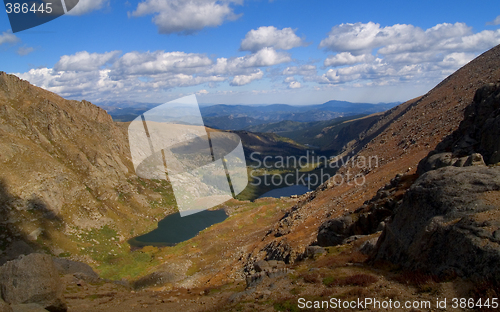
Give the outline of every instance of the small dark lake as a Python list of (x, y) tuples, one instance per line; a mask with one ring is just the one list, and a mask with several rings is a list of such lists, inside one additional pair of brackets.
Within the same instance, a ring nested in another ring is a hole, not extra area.
[(169, 215), (162, 220), (158, 222), (158, 228), (146, 234), (132, 238), (127, 242), (133, 247), (156, 246), (173, 246), (178, 243), (185, 241), (195, 236), (201, 231), (209, 227), (214, 224), (222, 222), (228, 217), (223, 209), (210, 211), (206, 210), (183, 217), (180, 216), (180, 213)]

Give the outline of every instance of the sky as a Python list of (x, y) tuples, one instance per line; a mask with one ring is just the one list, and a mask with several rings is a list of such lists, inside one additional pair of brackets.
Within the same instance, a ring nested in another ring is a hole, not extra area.
[(0, 13), (0, 69), (69, 99), (88, 100), (98, 105), (108, 103), (162, 103), (195, 93), (200, 103), (222, 104), (320, 104), (330, 100), (376, 103), (405, 101), (424, 94), (449, 75), (482, 53), (500, 43), (500, 0), (473, 2), (467, 1), (374, 1), (228, 0), (147, 0), (135, 1), (101, 0), (80, 0), (76, 7), (67, 14), (45, 24), (13, 34), (6, 13)]

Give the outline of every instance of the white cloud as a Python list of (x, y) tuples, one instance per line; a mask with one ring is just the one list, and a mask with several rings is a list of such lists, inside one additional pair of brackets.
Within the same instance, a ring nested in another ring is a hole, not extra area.
[[(446, 23), (440, 24), (425, 30), (415, 26), (398, 24), (391, 26), (382, 27), (378, 24), (369, 21), (369, 23), (341, 24), (332, 28), (327, 37), (320, 42), (319, 47), (338, 53), (325, 59), (324, 65), (335, 67), (349, 65), (354, 65), (337, 69), (331, 69), (322, 75), (314, 77), (315, 82), (330, 84), (343, 84), (348, 83), (360, 85), (373, 85), (396, 84), (410, 80), (425, 80), (427, 84), (436, 83), (462, 66), (479, 54), (492, 47), (500, 44), (500, 30), (485, 30), (475, 34), (472, 28), (463, 23), (450, 24)], [(305, 81), (312, 78), (304, 77)]]
[(250, 30), (242, 41), (240, 47), (240, 51), (247, 51), (256, 52), (262, 49), (262, 48), (271, 47), (275, 49), (280, 49), (287, 50), (304, 45), (303, 40), (297, 36), (292, 28), (284, 28), (280, 30), (273, 26), (263, 26), (255, 30)]
[(486, 25), (500, 25), (500, 15), (498, 15), (494, 20), (486, 23)]
[(359, 22), (354, 24), (348, 23), (334, 26), (328, 34), (328, 37), (322, 40), (319, 45), (320, 48), (325, 48), (334, 52), (350, 52), (355, 55), (370, 53), (372, 49), (388, 44), (396, 38), (405, 42), (410, 42), (413, 40), (408, 35), (415, 27), (411, 25), (399, 25), (389, 26), (381, 29), (379, 24), (371, 22), (365, 24)]
[(317, 71), (317, 69), (315, 65), (303, 65), (299, 67), (296, 66), (292, 66), (288, 67), (281, 73), (284, 75), (301, 75), (305, 76), (312, 75), (316, 75)]
[(93, 53), (91, 54), (86, 51), (82, 51), (72, 55), (66, 55), (62, 56), (58, 62), (54, 65), (54, 70), (59, 71), (92, 71), (97, 70), (108, 63), (113, 61), (121, 52), (119, 51), (114, 51), (101, 54), (97, 53)]
[(240, 57), (227, 59), (228, 58), (218, 58), (215, 65), (212, 67), (211, 72), (217, 74), (223, 74), (227, 73), (236, 74), (247, 74), (254, 71), (253, 68), (258, 67), (264, 67), (276, 65), (283, 63), (290, 62), (291, 58), (289, 54), (284, 52), (278, 52), (271, 48), (264, 48), (255, 53)]
[(123, 55), (114, 65), (115, 73), (120, 75), (155, 75), (165, 73), (177, 73), (192, 74), (201, 71), (206, 70), (206, 67), (212, 65), (213, 61), (205, 55), (194, 53), (157, 51), (155, 52), (147, 52), (143, 53), (139, 52), (130, 52)]
[(296, 89), (301, 88), (301, 83), (296, 81), (293, 81), (289, 83), (288, 88), (291, 89)]
[(225, 20), (236, 20), (239, 16), (234, 13), (230, 5), (232, 1), (198, 0), (146, 0), (138, 4), (135, 11), (128, 15), (138, 17), (153, 14), (153, 23), (157, 26), (160, 33), (165, 34), (177, 33), (190, 34), (206, 27), (213, 27), (220, 26)]
[(74, 98), (100, 99), (137, 97), (141, 94), (150, 94), (180, 87), (187, 87), (206, 84), (210, 87), (227, 80), (231, 86), (240, 86), (262, 78), (265, 74), (259, 67), (271, 66), (292, 60), (287, 53), (279, 53), (271, 48), (265, 48), (256, 53), (236, 58), (220, 58), (215, 61), (204, 54), (179, 52), (166, 52), (162, 51), (148, 52), (131, 52), (120, 55), (121, 51), (115, 51), (104, 53), (91, 53), (83, 51), (70, 55), (65, 55), (51, 68), (45, 68), (33, 69), (25, 73), (20, 73), (16, 75), (36, 85), (65, 97)]
[(232, 86), (240, 86), (248, 84), (253, 81), (256, 80), (260, 79), (263, 77), (263, 73), (260, 69), (256, 72), (248, 75), (238, 75), (234, 77), (230, 84)]
[(326, 38), (321, 41), (319, 47), (336, 52), (349, 52), (354, 55), (366, 54), (372, 52), (372, 50), (379, 48), (378, 53), (383, 54), (389, 54), (409, 52), (440, 51), (447, 51), (456, 52), (484, 50), (500, 43), (500, 30), (491, 31), (487, 30), (474, 34), (472, 28), (463, 23), (459, 23), (451, 24), (447, 23), (439, 24), (426, 30), (410, 25), (398, 24), (381, 28), (379, 24), (370, 22), (365, 24), (361, 23), (349, 24), (343, 24), (333, 27)]
[(104, 7), (109, 6), (109, 0), (79, 0), (77, 5), (70, 11), (69, 10), (68, 15), (83, 15), (89, 13), (93, 11), (102, 9)]
[(272, 48), (267, 48), (267, 47), (260, 50), (256, 53), (245, 57), (238, 58), (234, 61), (236, 64), (240, 64), (244, 67), (255, 67), (270, 66), (292, 61), (289, 54), (281, 52), (277, 52)]
[(9, 31), (4, 32), (1, 34), (0, 35), (0, 45), (2, 45), (7, 43), (14, 44), (21, 40), (16, 36), (9, 30)]
[(328, 57), (324, 62), (324, 66), (330, 66), (334, 67), (346, 65), (350, 65), (358, 63), (365, 63), (373, 61), (375, 58), (373, 55), (369, 54), (363, 54), (355, 56), (353, 55), (349, 52), (341, 52), (341, 53), (331, 56)]
[(18, 55), (23, 56), (27, 55), (33, 52), (34, 50), (34, 48), (32, 47), (22, 46), (24, 47), (19, 47), (17, 51), (16, 52)]

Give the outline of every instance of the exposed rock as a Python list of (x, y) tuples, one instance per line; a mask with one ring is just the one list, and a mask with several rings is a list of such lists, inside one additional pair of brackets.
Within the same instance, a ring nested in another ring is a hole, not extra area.
[(262, 251), (266, 252), (266, 260), (275, 260), (282, 261), (288, 264), (293, 263), (299, 254), (296, 250), (295, 250), (288, 244), (286, 240), (282, 240), (278, 242), (277, 241), (273, 241), (264, 247)]
[(379, 237), (377, 236), (378, 237), (374, 237), (366, 241), (360, 246), (359, 251), (364, 254), (367, 255), (371, 255), (375, 250)]
[(495, 164), (500, 162), (500, 118), (500, 84), (496, 84), (490, 83), (477, 90), (474, 97), (473, 103), (466, 107), (464, 114), (464, 119), (460, 124), (459, 128), (437, 145), (436, 149), (432, 151), (419, 163), (417, 171), (420, 174), (447, 166), (457, 166), (457, 167)]
[(342, 245), (347, 244), (353, 243), (354, 242), (366, 236), (367, 235), (353, 235), (351, 236), (350, 236), (343, 240)]
[(495, 199), (499, 199), (500, 181), (500, 168), (474, 167), (459, 168), (451, 166), (428, 172), (419, 178), (406, 194), (401, 205), (397, 209), (392, 221), (385, 228), (378, 243), (375, 260), (388, 260), (409, 269), (429, 271), (438, 275), (455, 274), (476, 279), (487, 278), (500, 279), (500, 269), (497, 264), (500, 263), (500, 241), (496, 235), (500, 227), (500, 209)]
[(468, 157), (463, 166), (478, 166), (482, 165), (484, 166), (486, 165), (483, 158), (481, 154), (477, 153), (473, 153), (472, 155)]
[(283, 261), (273, 260), (272, 260), (267, 261), (267, 262), (270, 268), (270, 270), (275, 270), (284, 269), (285, 267), (285, 263)]
[(272, 269), (271, 268), (268, 262), (264, 260), (261, 260), (254, 263), (254, 269), (256, 272), (260, 272), (268, 270)]
[(313, 257), (317, 255), (321, 255), (326, 253), (326, 251), (323, 247), (319, 246), (309, 246), (307, 247), (306, 247), (304, 256), (307, 257)]
[(382, 230), (385, 225), (385, 221), (392, 215), (395, 208), (401, 200), (403, 194), (413, 182), (415, 177), (411, 175), (406, 175), (398, 174), (386, 185), (378, 190), (376, 195), (371, 199), (365, 202), (364, 205), (346, 215), (325, 222), (318, 228), (317, 242), (319, 246), (334, 246), (342, 244), (347, 244), (363, 236), (372, 234)]
[(66, 304), (62, 295), (63, 290), (61, 281), (58, 273), (50, 256), (42, 254), (33, 253), (19, 259), (7, 262), (0, 269), (0, 285), (2, 296), (6, 303), (15, 304), (24, 304), (33, 303), (38, 304), (50, 311), (67, 311)]
[(287, 274), (288, 270), (286, 268), (282, 268), (280, 269), (274, 269), (270, 271), (264, 271), (249, 275), (246, 278), (246, 282), (247, 288), (255, 287), (256, 286), (260, 283), (266, 278), (274, 278), (282, 276)]
[(329, 220), (322, 224), (318, 231), (318, 235), (317, 238), (319, 246), (333, 246), (338, 245), (342, 243), (346, 237), (348, 237), (351, 230), (351, 227), (354, 222), (351, 216), (345, 216), (330, 220)]

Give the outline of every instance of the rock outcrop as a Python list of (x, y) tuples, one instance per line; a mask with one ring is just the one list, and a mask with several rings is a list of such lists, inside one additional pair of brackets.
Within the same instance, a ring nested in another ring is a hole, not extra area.
[(12, 305), (27, 304), (37, 304), (49, 311), (55, 312), (66, 311), (67, 307), (63, 295), (63, 289), (59, 274), (55, 267), (51, 257), (44, 254), (33, 253), (31, 254), (9, 262), (0, 267), (0, 285), (1, 295), (5, 302)]
[(414, 181), (414, 177), (410, 175), (397, 174), (393, 179), (383, 187), (378, 190), (376, 195), (371, 199), (367, 201), (359, 208), (340, 217), (329, 220), (323, 223), (318, 229), (317, 242), (318, 246), (334, 246), (344, 244), (357, 239), (359, 236), (372, 234), (382, 230), (386, 222), (393, 214), (394, 209), (400, 202), (404, 193)]
[(246, 278), (246, 282), (247, 288), (255, 287), (257, 285), (265, 278), (273, 278), (284, 275), (288, 272), (285, 264), (283, 261), (271, 260), (268, 261), (264, 260), (260, 260), (254, 263), (254, 268)]
[(498, 280), (500, 276), (500, 269), (496, 263), (500, 263), (500, 167), (495, 165), (500, 161), (500, 84), (489, 84), (477, 90), (473, 103), (466, 108), (465, 117), (457, 130), (447, 137), (425, 158), (419, 163), (418, 170), (421, 175), (405, 195), (401, 204), (396, 209), (391, 221), (386, 226), (377, 244), (374, 260), (388, 260), (409, 269), (426, 271), (443, 276), (461, 276), (477, 280), (488, 279)]
[(477, 90), (472, 104), (465, 109), (464, 115), (464, 119), (457, 130), (447, 137), (425, 158), (419, 163), (417, 173), (422, 174), (428, 171), (447, 166), (463, 167), (464, 166), (497, 164), (500, 160), (500, 84), (496, 84), (490, 83)]
[(402, 203), (397, 209), (392, 221), (386, 227), (379, 240), (375, 260), (388, 260), (409, 269), (427, 271), (440, 275), (456, 275), (466, 277), (500, 279), (500, 269), (496, 263), (500, 263), (500, 210), (498, 199), (500, 199), (500, 168), (476, 167), (459, 168), (451, 166), (428, 172), (418, 179), (405, 196)]

